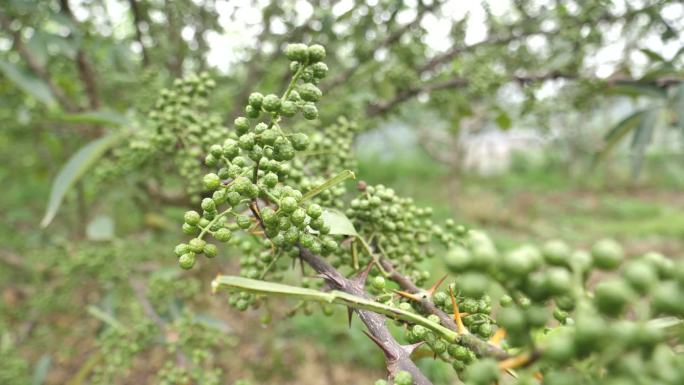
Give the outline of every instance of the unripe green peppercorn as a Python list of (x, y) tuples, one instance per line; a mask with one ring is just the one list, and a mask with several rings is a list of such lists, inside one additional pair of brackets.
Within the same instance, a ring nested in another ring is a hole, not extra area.
[[(253, 107), (254, 106), (248, 105), (245, 108), (245, 114), (248, 118), (255, 119), (259, 117), (260, 113), (261, 110)], [(238, 132), (238, 134), (243, 133), (245, 132)]]
[(382, 379), (378, 379), (380, 380), (375, 381), (374, 385), (388, 385), (387, 381)]
[(199, 233), (200, 231), (200, 229), (196, 226), (191, 225), (187, 223), (184, 223), (182, 226), (182, 230), (184, 234), (191, 235), (195, 235)]
[(314, 63), (311, 67), (313, 74), (314, 78), (320, 79), (324, 78), (327, 74), (328, 72), (328, 68), (326, 64), (322, 62), (316, 62), (318, 63)]
[(310, 83), (303, 83), (298, 89), (299, 94), (304, 101), (311, 102), (317, 102), (322, 97), (322, 93), (319, 88), (314, 85)]
[(293, 101), (287, 100), (282, 102), (280, 110), (283, 116), (290, 117), (294, 116), (297, 112), (297, 106)]
[(193, 210), (189, 211), (187, 211), (184, 215), (184, 219), (185, 223), (195, 226), (198, 224), (201, 218), (200, 214)]
[(202, 253), (203, 250), (206, 243), (205, 241), (199, 238), (195, 238), (191, 240), (190, 241), (188, 245), (190, 250), (195, 253)]
[(592, 255), (595, 267), (608, 270), (616, 268), (622, 261), (624, 257), (624, 253), (621, 246), (618, 243), (611, 239), (602, 239), (595, 244), (592, 248)]
[(321, 217), (323, 211), (321, 207), (317, 204), (310, 204), (307, 208), (307, 213), (311, 218), (315, 219)]
[(412, 376), (409, 372), (403, 370), (399, 370), (401, 371), (397, 372), (394, 378), (394, 384), (397, 385), (412, 385), (413, 381), (413, 377)]
[(314, 120), (318, 118), (318, 111), (315, 105), (311, 103), (307, 103), (303, 105), (302, 110), (303, 115), (305, 119), (310, 120)]
[(180, 243), (182, 244), (178, 244), (174, 249), (174, 253), (179, 257), (184, 254), (190, 251), (188, 245), (184, 243)]
[(216, 246), (212, 244), (207, 243), (204, 247), (203, 250), (204, 255), (209, 258), (214, 258), (217, 254), (218, 250)]
[(281, 102), (279, 97), (277, 95), (273, 94), (269, 94), (264, 97), (262, 105), (263, 109), (268, 112), (278, 112), (281, 106)]
[(215, 202), (210, 198), (204, 198), (201, 203), (201, 206), (203, 210), (211, 212), (216, 210)]
[(465, 248), (457, 245), (450, 248), (446, 254), (445, 259), (445, 263), (447, 267), (451, 271), (455, 273), (462, 273), (468, 269), (471, 265), (472, 261), (472, 257), (469, 251)]
[(478, 385), (489, 385), (497, 381), (499, 374), (499, 370), (496, 361), (490, 358), (486, 358), (475, 362), (466, 369), (464, 377), (469, 384)]
[(305, 221), (306, 217), (306, 213), (303, 209), (299, 208), (297, 208), (297, 209), (293, 211), (290, 217), (291, 222), (297, 226), (302, 225)]
[(324, 47), (318, 44), (315, 44), (308, 47), (308, 58), (310, 63), (315, 63), (324, 60), (326, 56), (326, 52)]
[(372, 281), (372, 287), (378, 290), (384, 290), (386, 285), (385, 279), (381, 276), (376, 276)]
[(292, 61), (301, 62), (307, 62), (309, 55), (308, 48), (305, 44), (297, 43), (288, 44), (285, 49), (285, 54), (288, 59)]
[(208, 190), (216, 190), (221, 184), (221, 180), (219, 176), (217, 174), (213, 173), (208, 173), (210, 174), (206, 174), (203, 178), (204, 187)]
[(308, 147), (309, 143), (309, 139), (307, 135), (303, 133), (296, 133), (290, 137), (290, 140), (295, 150), (300, 151), (304, 150)]
[(239, 135), (243, 134), (249, 130), (250, 126), (249, 121), (247, 118), (243, 117), (239, 117), (234, 120), (234, 124), (237, 134)]
[(250, 150), (255, 144), (255, 135), (252, 133), (246, 133), (240, 136), (238, 141), (240, 148), (247, 150)]
[(286, 197), (281, 199), (279, 207), (283, 212), (288, 213), (288, 214), (293, 212), (298, 208), (298, 204), (296, 199), (292, 197)]
[(545, 243), (542, 249), (542, 253), (544, 257), (549, 264), (556, 265), (562, 265), (567, 264), (570, 257), (572, 251), (568, 245), (564, 242), (560, 240), (552, 240)]
[(219, 241), (224, 243), (229, 241), (231, 239), (232, 235), (231, 231), (226, 228), (222, 228), (218, 230), (213, 234), (215, 239)]
[(247, 229), (252, 226), (252, 221), (249, 216), (244, 215), (241, 215), (237, 216), (236, 221), (237, 225), (242, 229)]
[(264, 98), (262, 94), (258, 92), (254, 92), (249, 95), (248, 101), (249, 105), (256, 109), (260, 109), (262, 105), (263, 99)]
[(630, 285), (633, 288), (640, 293), (644, 294), (650, 290), (658, 281), (658, 276), (654, 268), (649, 263), (642, 261), (633, 261), (626, 265), (623, 272), (623, 276)]
[(190, 269), (194, 266), (196, 259), (195, 255), (192, 251), (182, 255), (179, 259), (179, 266), (184, 269)]

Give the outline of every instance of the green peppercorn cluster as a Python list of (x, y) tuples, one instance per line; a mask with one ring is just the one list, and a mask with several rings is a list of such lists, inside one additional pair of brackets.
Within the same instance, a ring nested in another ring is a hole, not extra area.
[[(361, 192), (357, 197), (351, 200), (345, 213), (353, 222), (358, 232), (368, 239), (372, 239), (372, 243), (382, 256), (391, 260), (394, 265), (408, 276), (418, 285), (422, 284), (429, 276), (428, 272), (420, 268), (420, 262), (435, 255), (435, 249), (432, 241), (435, 240), (444, 244), (448, 244), (456, 239), (455, 233), (444, 229), (432, 221), (432, 208), (418, 208), (411, 198), (401, 198), (393, 190), (382, 185), (375, 186), (361, 186)], [(362, 262), (369, 263), (372, 259), (368, 252), (361, 249), (360, 253)]]
[[(206, 72), (198, 75), (191, 75), (182, 79), (177, 79), (171, 88), (162, 90), (158, 99), (148, 116), (148, 124), (133, 131), (126, 140), (124, 146), (114, 149), (112, 157), (99, 168), (100, 178), (109, 179), (131, 174), (147, 167), (167, 168), (170, 160), (175, 167), (175, 174), (186, 180), (197, 180), (202, 174), (201, 160), (211, 144), (218, 142), (225, 132), (220, 115), (206, 112), (208, 105), (208, 96), (215, 87), (215, 83)], [(187, 184), (187, 192), (196, 199), (203, 190), (196, 184)]]
[[(278, 271), (288, 266), (286, 262), (277, 267), (277, 262), (282, 255), (297, 256), (297, 246), (305, 247), (317, 254), (326, 255), (338, 251), (338, 240), (328, 235), (330, 228), (324, 220), (322, 207), (310, 199), (304, 199), (304, 193), (314, 187), (314, 181), (303, 176), (302, 167), (293, 166), (294, 154), (308, 150), (310, 143), (309, 136), (301, 132), (289, 132), (281, 126), (282, 119), (301, 113), (305, 119), (315, 119), (317, 115), (316, 103), (322, 94), (315, 84), (327, 74), (327, 67), (321, 61), (325, 56), (324, 48), (317, 45), (290, 44), (286, 50), (287, 57), (292, 60), (291, 68), (294, 73), (290, 85), (283, 95), (252, 93), (249, 97), (244, 116), (235, 119), (232, 131), (220, 143), (211, 145), (204, 159), (204, 164), (214, 170), (200, 178), (205, 191), (209, 196), (201, 201), (201, 212), (189, 211), (184, 216), (183, 233), (196, 236), (187, 243), (180, 244), (174, 248), (181, 267), (188, 269), (194, 266), (198, 255), (203, 254), (210, 259), (217, 255), (217, 247), (203, 238), (208, 235), (219, 242), (226, 243), (234, 239), (233, 245), (239, 245), (246, 256), (241, 262), (242, 275), (252, 278), (263, 278), (266, 273)], [(243, 310), (255, 299), (250, 294), (245, 293), (233, 297), (230, 303)], [(252, 241), (241, 237), (233, 238), (233, 234), (241, 230), (251, 234)]]

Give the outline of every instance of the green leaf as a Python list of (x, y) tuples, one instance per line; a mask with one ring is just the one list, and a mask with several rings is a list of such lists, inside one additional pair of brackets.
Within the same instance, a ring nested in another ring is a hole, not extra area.
[(40, 79), (9, 62), (0, 59), (0, 71), (12, 82), (21, 89), (43, 103), (49, 106), (55, 106), (56, 102), (49, 87)]
[(359, 234), (356, 231), (353, 224), (345, 214), (337, 210), (333, 209), (325, 209), (322, 214), (323, 221), (330, 227), (330, 235), (351, 235), (355, 236)]
[(345, 170), (321, 184), (308, 192), (302, 197), (301, 202), (303, 202), (313, 197), (321, 192), (342, 182), (350, 178), (355, 180), (355, 174), (350, 170)]
[(665, 99), (667, 95), (666, 91), (656, 85), (644, 83), (618, 83), (607, 90), (607, 94), (616, 94), (634, 97), (653, 97), (661, 99)]
[(627, 117), (615, 125), (604, 137), (604, 148), (596, 154), (594, 161), (596, 163), (602, 160), (627, 134), (638, 127), (646, 111), (637, 111)]
[(640, 49), (640, 51), (652, 61), (657, 62), (665, 63), (667, 60), (661, 56), (661, 55), (654, 51), (646, 48)]
[(657, 123), (659, 111), (655, 109), (646, 111), (639, 123), (633, 136), (631, 145), (632, 157), (632, 175), (634, 179), (639, 176), (641, 170), (646, 149), (652, 140), (654, 128)]
[(41, 357), (34, 368), (31, 383), (33, 385), (41, 385), (44, 383), (51, 366), (52, 361), (50, 356), (44, 353)]
[(264, 281), (235, 276), (226, 276), (220, 275), (212, 281), (212, 289), (215, 293), (218, 289), (245, 291), (264, 295), (289, 297), (305, 301), (338, 304), (358, 309), (368, 310), (376, 313), (385, 315), (391, 318), (406, 321), (426, 327), (450, 342), (455, 342), (460, 335), (456, 332), (417, 314), (361, 297), (335, 290), (328, 292), (324, 292), (311, 289)]
[(86, 235), (89, 240), (98, 241), (106, 241), (114, 239), (114, 222), (112, 218), (108, 216), (104, 215), (98, 215), (87, 225), (86, 230)]
[(70, 189), (89, 169), (94, 163), (123, 136), (118, 133), (113, 133), (104, 136), (89, 143), (73, 154), (57, 175), (53, 182), (47, 207), (45, 214), (41, 222), (41, 227), (46, 228), (54, 218), (66, 194)]
[(129, 122), (128, 118), (123, 114), (109, 110), (100, 110), (98, 111), (92, 111), (80, 113), (66, 113), (56, 112), (50, 115), (52, 119), (64, 122), (78, 124), (87, 124), (107, 126), (122, 126), (128, 124)]

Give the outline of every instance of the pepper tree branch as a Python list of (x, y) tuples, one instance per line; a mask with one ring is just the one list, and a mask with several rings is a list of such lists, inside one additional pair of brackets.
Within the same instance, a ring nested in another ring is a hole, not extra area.
[(135, 32), (136, 40), (139, 44), (141, 48), (141, 53), (142, 57), (143, 67), (148, 67), (150, 63), (150, 58), (143, 40), (143, 37), (141, 25), (143, 23), (144, 19), (142, 15), (142, 11), (139, 6), (138, 0), (128, 0), (129, 5), (131, 12), (133, 16), (133, 24)]
[(48, 86), (51, 93), (63, 109), (70, 112), (76, 112), (79, 108), (52, 79), (48, 71), (29, 50), (24, 43), (21, 36), (21, 30), (14, 30), (11, 26), (12, 21), (4, 12), (0, 11), (0, 26), (9, 33), (12, 38), (12, 43), (14, 48), (25, 62), (29, 69)]

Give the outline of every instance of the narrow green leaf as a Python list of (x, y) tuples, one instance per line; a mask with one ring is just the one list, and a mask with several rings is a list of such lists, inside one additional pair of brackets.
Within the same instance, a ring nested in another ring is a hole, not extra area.
[(316, 187), (308, 192), (302, 197), (301, 202), (303, 202), (313, 197), (321, 192), (342, 182), (350, 178), (355, 180), (355, 174), (350, 170), (344, 170), (335, 176), (329, 179), (320, 185)]
[(639, 50), (652, 61), (657, 62), (663, 63), (667, 62), (667, 60), (661, 56), (661, 55), (651, 49), (643, 48)]
[(91, 315), (109, 325), (110, 326), (123, 331), (127, 331), (128, 329), (127, 327), (115, 318), (110, 314), (95, 306), (91, 305), (87, 307), (87, 312)]
[(335, 235), (358, 235), (351, 220), (343, 213), (337, 210), (333, 209), (325, 209), (322, 215), (323, 221), (330, 226), (330, 234)]
[(51, 366), (52, 361), (50, 356), (44, 353), (41, 357), (34, 368), (31, 383), (33, 385), (41, 385), (44, 383)]
[(338, 304), (358, 309), (368, 310), (395, 319), (405, 321), (423, 326), (435, 332), (448, 341), (455, 342), (460, 335), (456, 332), (448, 329), (417, 314), (406, 311), (347, 293), (335, 290), (328, 292), (323, 292), (311, 289), (235, 276), (219, 276), (212, 281), (212, 288), (214, 292), (221, 289), (245, 291), (264, 295), (289, 297), (305, 301), (329, 303)]
[(595, 155), (594, 163), (601, 161), (627, 134), (638, 127), (646, 111), (637, 111), (620, 121), (612, 128), (609, 131), (604, 137), (604, 148)]
[(634, 97), (652, 97), (660, 99), (665, 99), (667, 95), (666, 91), (656, 85), (643, 83), (619, 83), (607, 89), (607, 94), (616, 94)]
[(53, 182), (47, 207), (45, 214), (41, 222), (41, 227), (46, 228), (54, 218), (66, 194), (70, 189), (89, 169), (94, 163), (123, 136), (118, 133), (112, 133), (97, 139), (89, 143), (73, 154), (57, 175)]
[(55, 106), (56, 102), (49, 87), (40, 79), (9, 62), (0, 59), (0, 70), (8, 79), (25, 92), (36, 98), (36, 99), (49, 106)]
[(646, 149), (652, 140), (654, 129), (658, 119), (659, 111), (655, 109), (651, 109), (645, 113), (634, 133), (631, 144), (632, 170), (632, 177), (636, 179), (639, 175), (642, 167)]

